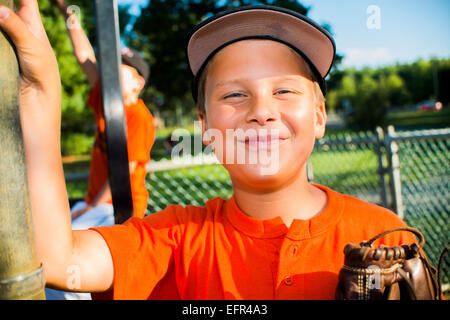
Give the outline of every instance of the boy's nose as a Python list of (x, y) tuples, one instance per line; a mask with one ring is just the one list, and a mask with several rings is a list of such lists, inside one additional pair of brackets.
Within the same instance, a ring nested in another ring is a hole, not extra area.
[(260, 125), (264, 125), (268, 122), (275, 121), (279, 119), (279, 114), (278, 109), (275, 102), (271, 100), (271, 94), (270, 97), (263, 96), (259, 97), (255, 97), (251, 103), (251, 105), (246, 116), (246, 121), (250, 123), (251, 122), (256, 122)]

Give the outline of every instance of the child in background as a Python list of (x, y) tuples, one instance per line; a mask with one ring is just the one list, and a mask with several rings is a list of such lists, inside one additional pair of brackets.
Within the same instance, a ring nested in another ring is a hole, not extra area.
[[(73, 204), (72, 211), (73, 229), (86, 229), (90, 227), (110, 225), (114, 224), (114, 214), (109, 179), (107, 160), (105, 129), (105, 120), (103, 115), (101, 91), (96, 58), (93, 47), (75, 15), (70, 9), (69, 5), (63, 0), (51, 0), (52, 4), (57, 7), (66, 21), (70, 19), (70, 23), (66, 23), (68, 35), (71, 41), (75, 57), (80, 67), (87, 79), (91, 89), (87, 104), (94, 111), (96, 128), (94, 145), (91, 152), (91, 164), (87, 192), (84, 200)], [(122, 92), (124, 103), (124, 112), (126, 124), (127, 147), (130, 172), (130, 180), (133, 203), (133, 215), (142, 218), (145, 214), (149, 195), (145, 185), (146, 165), (150, 160), (150, 152), (155, 140), (156, 130), (151, 112), (139, 97), (148, 81), (150, 72), (147, 62), (134, 50), (124, 47), (121, 51), (122, 64), (120, 68), (121, 74)]]

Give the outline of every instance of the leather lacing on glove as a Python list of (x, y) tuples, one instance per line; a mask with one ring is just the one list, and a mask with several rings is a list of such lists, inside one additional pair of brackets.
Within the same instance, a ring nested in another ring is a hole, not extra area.
[[(440, 270), (444, 255), (448, 251), (448, 247), (444, 249), (439, 260), (438, 270), (432, 266), (426, 258), (422, 248), (425, 242), (424, 237), (421, 232), (413, 228), (397, 228), (381, 233), (368, 241), (364, 241), (360, 244), (349, 244), (344, 248), (345, 260), (344, 265), (340, 272), (338, 286), (336, 292), (336, 299), (377, 300), (428, 300), (441, 299), (441, 278)], [(391, 248), (381, 245), (377, 248), (373, 248), (373, 242), (388, 234), (397, 231), (403, 231), (412, 232), (418, 239), (418, 244), (396, 246)], [(438, 279), (434, 278), (437, 273)]]

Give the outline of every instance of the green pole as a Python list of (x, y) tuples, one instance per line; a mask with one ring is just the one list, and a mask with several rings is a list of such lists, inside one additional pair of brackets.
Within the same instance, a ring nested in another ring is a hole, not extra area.
[[(37, 260), (34, 247), (31, 209), (29, 200), (23, 142), (18, 103), (19, 83), (19, 70), (17, 58), (11, 42), (5, 37), (4, 33), (0, 32), (0, 300), (32, 300), (45, 299), (44, 289), (45, 285), (41, 267)], [(14, 0), (0, 0), (0, 4), (13, 8)]]

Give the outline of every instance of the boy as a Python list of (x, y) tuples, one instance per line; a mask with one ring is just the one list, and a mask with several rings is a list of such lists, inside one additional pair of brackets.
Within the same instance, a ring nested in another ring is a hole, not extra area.
[[(406, 225), (395, 214), (383, 208), (340, 194), (322, 186), (309, 184), (306, 175), (306, 160), (313, 149), (314, 141), (324, 135), (326, 116), (324, 102), (324, 79), (333, 61), (334, 45), (330, 36), (320, 27), (297, 13), (274, 7), (243, 7), (214, 16), (198, 26), (191, 35), (187, 51), (190, 65), (194, 75), (194, 97), (197, 101), (203, 133), (213, 130), (224, 140), (213, 147), (215, 151), (225, 153), (243, 148), (250, 154), (264, 149), (276, 163), (274, 172), (262, 174), (263, 164), (223, 161), (232, 181), (235, 194), (228, 200), (217, 198), (209, 201), (202, 207), (172, 205), (143, 219), (132, 218), (123, 225), (71, 232), (69, 210), (65, 200), (64, 182), (60, 162), (59, 150), (48, 142), (47, 137), (58, 135), (60, 98), (57, 66), (39, 20), (36, 1), (21, 0), (22, 8), (18, 16), (8, 10), (0, 9), (0, 27), (9, 34), (17, 47), (22, 70), (23, 88), (21, 98), (21, 109), (37, 248), (48, 284), (59, 288), (95, 292), (96, 298), (140, 299), (334, 299), (339, 270), (344, 262), (343, 248), (348, 243), (358, 243), (388, 229)], [(408, 233), (394, 233), (377, 242), (390, 246), (415, 241)], [(72, 266), (79, 268), (80, 283), (77, 288), (67, 288), (67, 269)], [(257, 132), (242, 136), (237, 134), (237, 143), (225, 139), (227, 130)], [(40, 65), (44, 62), (50, 66), (49, 72), (40, 75)], [(48, 182), (47, 189), (39, 188), (39, 180)], [(29, 95), (37, 97), (38, 105), (29, 101)], [(26, 50), (29, 46), (38, 48), (31, 53)], [(49, 114), (41, 120), (40, 114), (45, 111)], [(37, 139), (33, 139), (32, 131), (37, 132)], [(27, 91), (29, 82), (35, 85)]]
[[(95, 142), (91, 154), (91, 163), (87, 194), (84, 200), (76, 203), (72, 208), (73, 229), (86, 229), (90, 227), (114, 224), (114, 215), (108, 175), (105, 133), (105, 124), (103, 114), (99, 78), (94, 51), (76, 16), (64, 0), (50, 0), (57, 7), (66, 21), (67, 29), (73, 48), (74, 54), (92, 89), (87, 103), (94, 110), (96, 127)], [(124, 47), (122, 51), (121, 80), (124, 102), (127, 136), (127, 142), (131, 185), (134, 211), (133, 215), (137, 217), (144, 217), (148, 199), (148, 192), (145, 185), (146, 165), (150, 158), (150, 151), (154, 142), (156, 130), (151, 113), (139, 97), (148, 80), (150, 71), (147, 63), (136, 51)]]

